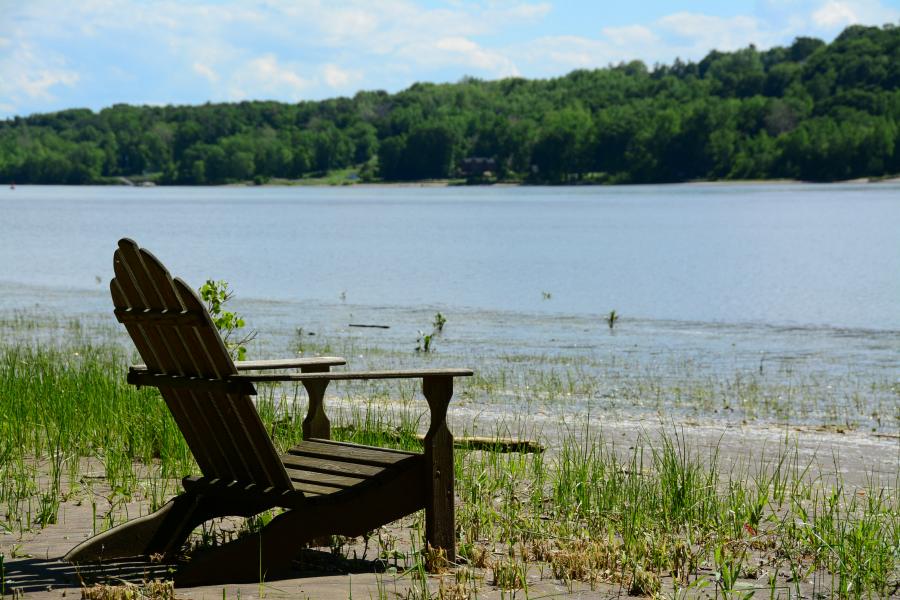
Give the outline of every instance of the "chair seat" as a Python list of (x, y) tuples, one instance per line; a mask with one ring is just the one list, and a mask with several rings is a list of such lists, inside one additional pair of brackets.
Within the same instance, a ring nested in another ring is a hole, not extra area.
[(350, 495), (361, 492), (369, 487), (390, 481), (409, 471), (424, 468), (423, 455), (411, 452), (314, 438), (300, 443), (280, 457), (295, 489), (301, 491), (309, 499), (337, 494)]

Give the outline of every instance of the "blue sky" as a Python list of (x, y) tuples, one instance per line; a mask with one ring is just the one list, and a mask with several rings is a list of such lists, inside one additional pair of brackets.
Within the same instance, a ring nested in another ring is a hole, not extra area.
[(116, 103), (147, 104), (181, 104), (258, 99), (293, 101), (351, 95), (361, 89), (401, 90), (417, 81), (453, 82), (466, 75), (489, 79), (511, 76), (548, 77), (561, 75), (577, 68), (594, 68), (637, 58), (650, 63), (702, 58), (710, 49), (731, 50), (753, 43), (762, 48), (790, 43), (796, 36), (807, 35), (829, 40), (851, 23), (875, 24), (900, 23), (900, 0), (696, 0), (677, 3), (658, 0), (607, 1), (475, 0), (99, 0), (0, 0), (0, 118), (77, 107), (99, 109)]

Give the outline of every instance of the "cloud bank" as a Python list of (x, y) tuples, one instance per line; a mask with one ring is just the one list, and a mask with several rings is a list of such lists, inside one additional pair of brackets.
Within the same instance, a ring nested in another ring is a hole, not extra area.
[(6, 31), (0, 34), (0, 117), (80, 106), (97, 108), (119, 102), (164, 104), (267, 99), (294, 101), (352, 94), (359, 89), (401, 89), (417, 81), (454, 81), (465, 75), (491, 79), (511, 76), (544, 77), (636, 59), (651, 63), (700, 58), (712, 49), (729, 51), (752, 43), (761, 48), (787, 43), (800, 34), (830, 39), (844, 27), (853, 23), (878, 24), (900, 21), (900, 10), (880, 0), (760, 0), (750, 5), (734, 4), (732, 15), (675, 9), (648, 20), (623, 24), (581, 23), (577, 32), (561, 18), (568, 11), (584, 9), (589, 3), (516, 0), (458, 0), (427, 4), (410, 0), (252, 0), (198, 0), (186, 3), (169, 0), (85, 0), (69, 3), (35, 0), (6, 7)]

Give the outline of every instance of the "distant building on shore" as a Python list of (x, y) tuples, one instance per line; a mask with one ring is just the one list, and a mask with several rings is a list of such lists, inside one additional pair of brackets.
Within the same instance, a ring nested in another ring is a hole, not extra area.
[(474, 177), (489, 176), (496, 171), (496, 159), (489, 157), (466, 157), (460, 162), (459, 167), (460, 175), (467, 177)]

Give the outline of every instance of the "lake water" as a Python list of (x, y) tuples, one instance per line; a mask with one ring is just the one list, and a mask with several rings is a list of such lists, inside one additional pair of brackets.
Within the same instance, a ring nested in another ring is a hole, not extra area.
[[(810, 374), (858, 374), (896, 382), (900, 341), (900, 184), (864, 185), (684, 185), (616, 187), (457, 187), (225, 188), (21, 187), (0, 192), (0, 310), (40, 309), (75, 315), (110, 314), (106, 283), (112, 274), (111, 256), (117, 239), (127, 235), (152, 251), (176, 274), (197, 286), (207, 278), (228, 279), (248, 320), (267, 333), (292, 332), (297, 328), (346, 333), (349, 321), (388, 324), (391, 330), (350, 333), (379, 337), (372, 342), (408, 346), (437, 310), (449, 317), (445, 349), (464, 348), (481, 357), (515, 349), (536, 354), (583, 352), (629, 355), (641, 365), (686, 356), (713, 374), (757, 367), (763, 361), (797, 364)], [(611, 335), (602, 318), (614, 308), (622, 317)]]
[(615, 308), (625, 316), (653, 320), (900, 330), (900, 185), (763, 185), (741, 186), (683, 185), (667, 186), (551, 188), (215, 188), (21, 187), (0, 193), (0, 284), (89, 290), (110, 276), (111, 250), (119, 237), (130, 236), (149, 248), (192, 284), (211, 277), (228, 279), (245, 299), (334, 301), (344, 292), (347, 301), (374, 306), (434, 306), (564, 314), (601, 314)]

